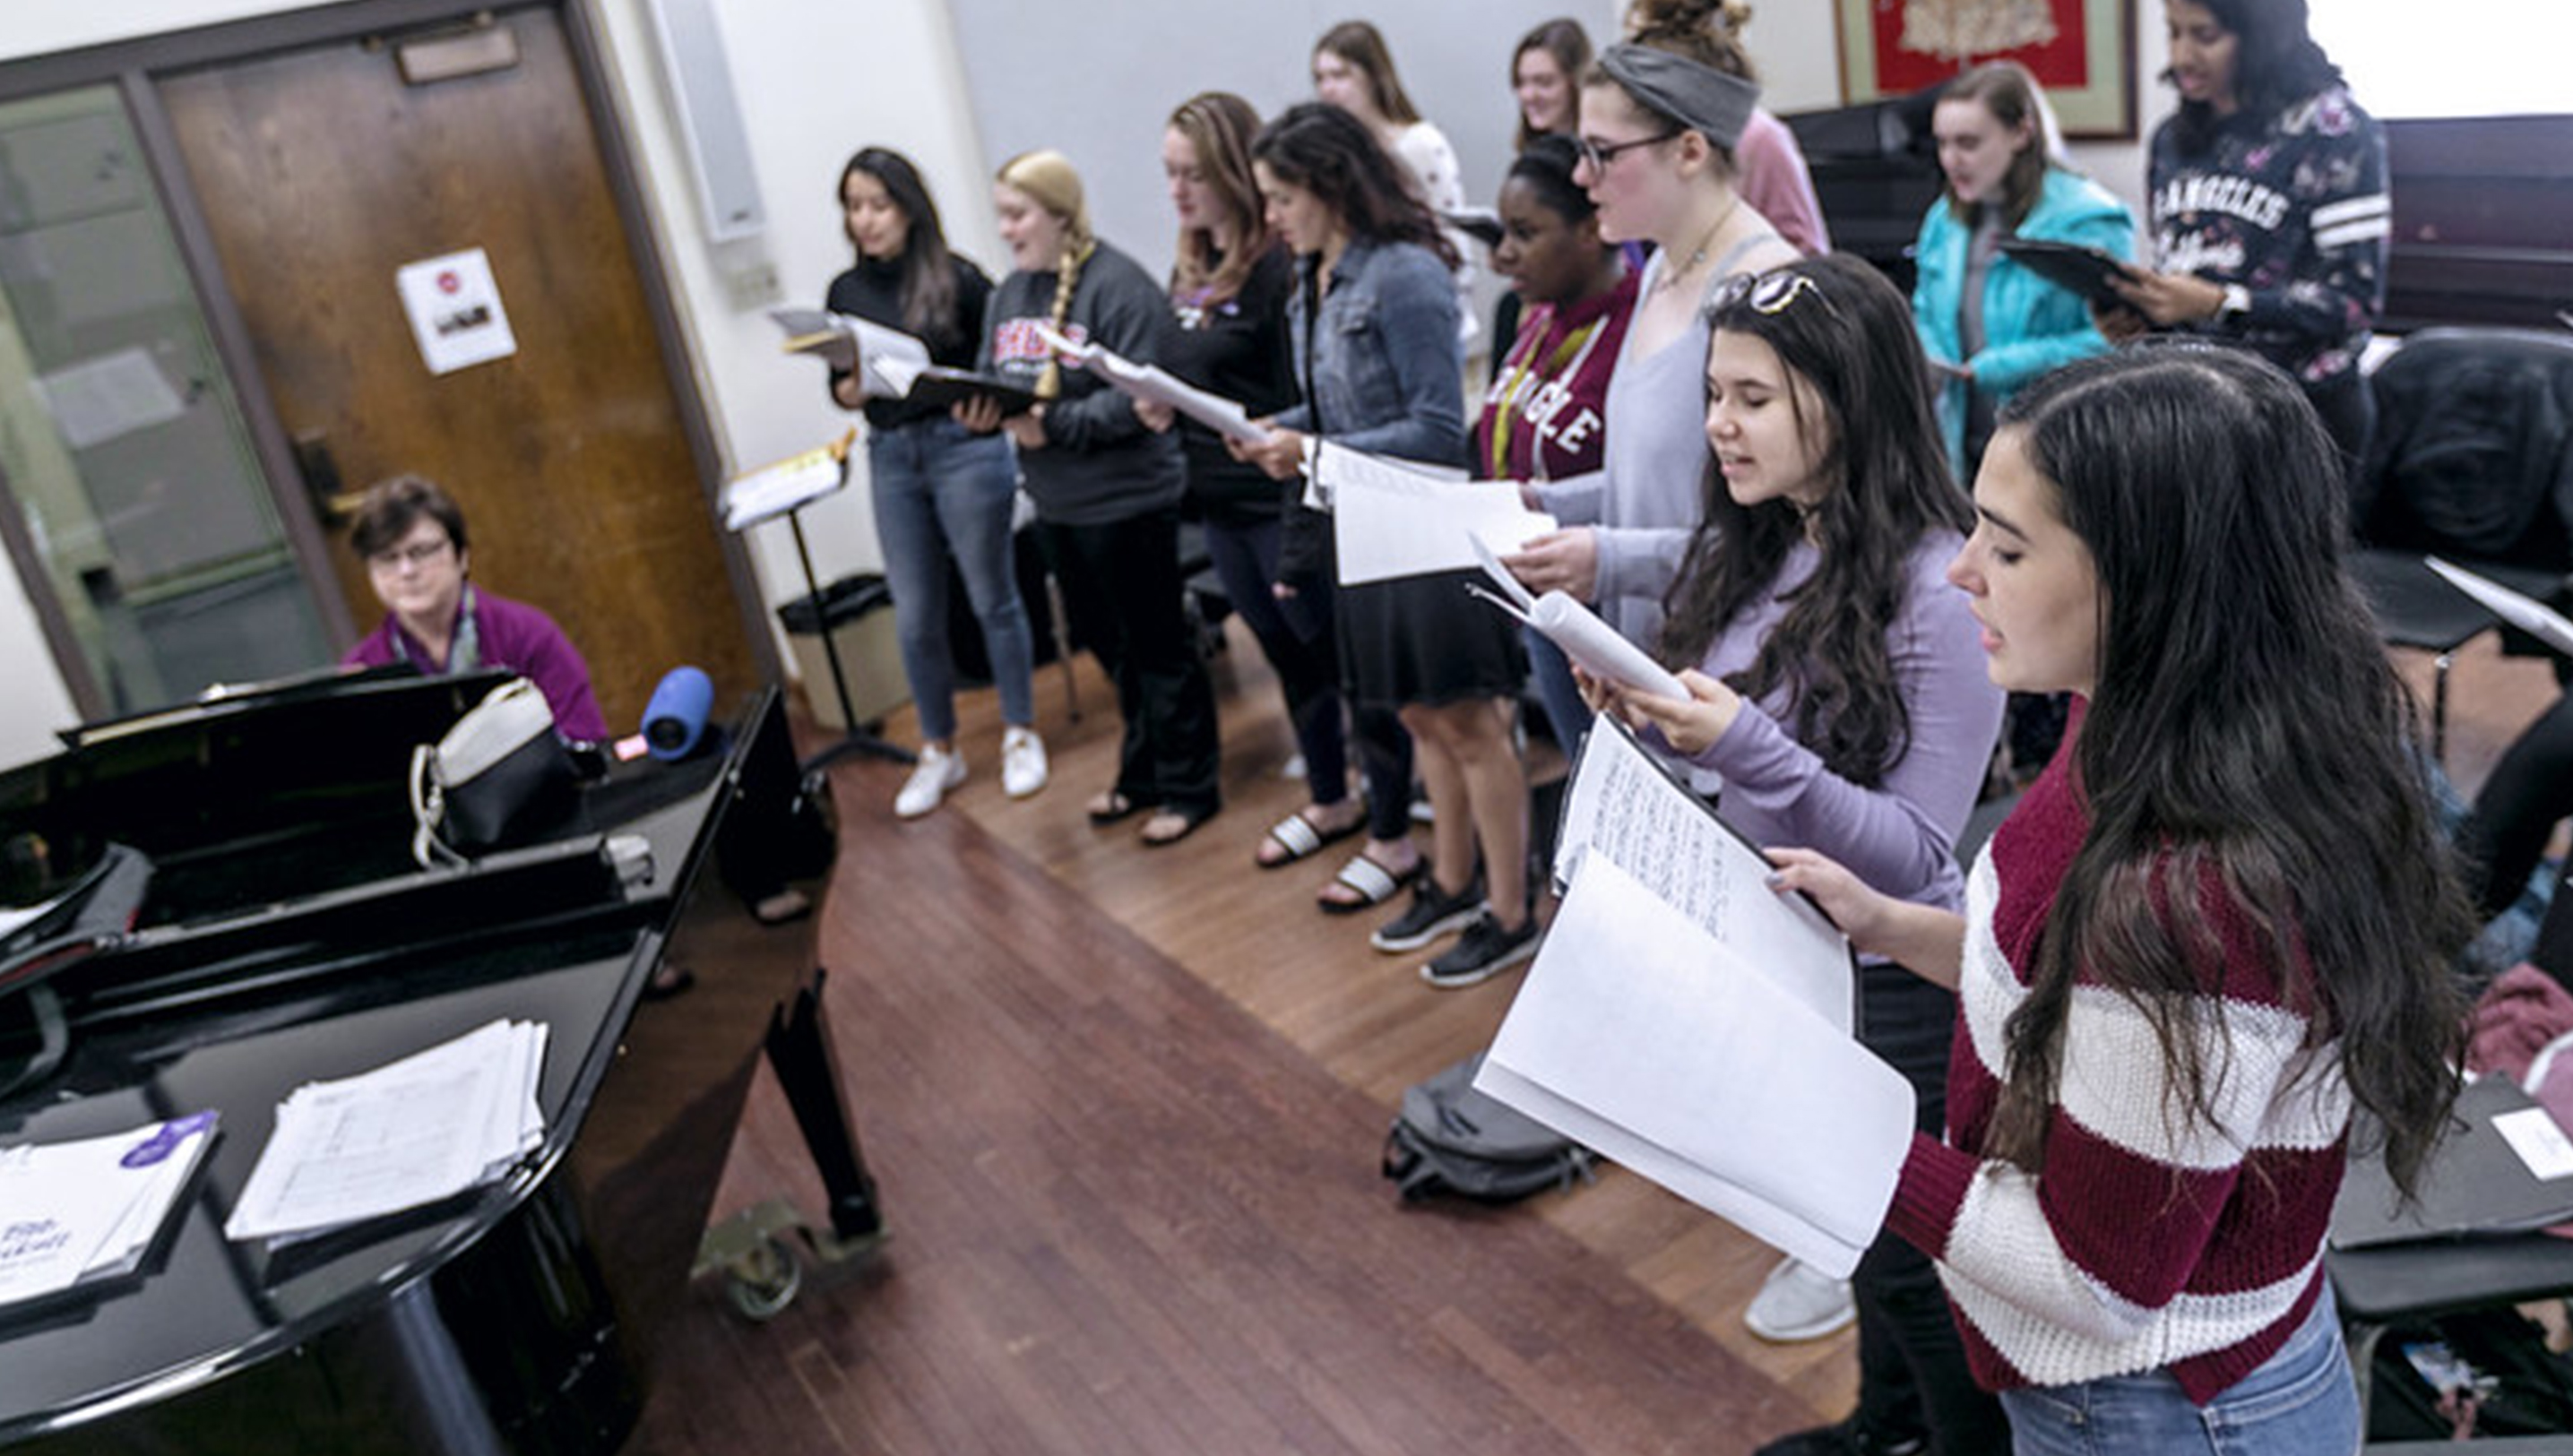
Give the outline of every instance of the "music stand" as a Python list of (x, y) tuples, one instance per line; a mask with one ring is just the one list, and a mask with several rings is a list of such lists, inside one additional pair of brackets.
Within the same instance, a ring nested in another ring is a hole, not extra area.
[(781, 516), (788, 522), (845, 728), (841, 739), (806, 758), (800, 766), (804, 773), (814, 772), (853, 752), (907, 764), (916, 762), (915, 754), (864, 729), (857, 717), (800, 516), (803, 506), (841, 489), (847, 482), (847, 452), (856, 432), (851, 430), (831, 445), (773, 464), (733, 480), (725, 489), (725, 526), (737, 534)]

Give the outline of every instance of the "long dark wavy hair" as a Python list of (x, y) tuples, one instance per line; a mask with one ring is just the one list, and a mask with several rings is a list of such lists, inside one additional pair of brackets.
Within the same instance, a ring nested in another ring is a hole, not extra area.
[(905, 331), (936, 347), (972, 335), (980, 326), (980, 321), (958, 319), (956, 269), (935, 204), (914, 165), (903, 154), (879, 147), (865, 147), (852, 156), (841, 175), (837, 196), (845, 198), (849, 179), (862, 173), (882, 185), (909, 225), (900, 262), (902, 315)]
[[(2232, 89), (2238, 108), (2246, 117), (2270, 119), (2309, 97), (2343, 83), (2342, 73), (2309, 33), (2306, 0), (2197, 0), (2237, 41)], [(2219, 118), (2207, 102), (2183, 100), (2172, 121), (2179, 152), (2197, 156), (2211, 146)]]
[(1267, 124), (1253, 142), (1252, 155), (1280, 180), (1313, 194), (1353, 236), (1379, 243), (1413, 243), (1430, 251), (1451, 271), (1460, 260), (1427, 207), (1409, 191), (1391, 158), (1366, 127), (1351, 114), (1322, 102), (1296, 103)]
[(2466, 1001), (2451, 965), (2473, 928), (2429, 799), (2417, 716), (2343, 567), (2343, 470), (2326, 432), (2294, 381), (2253, 355), (2188, 345), (2126, 351), (2062, 369), (2015, 395), (2001, 414), (2097, 566), (2099, 679), (2071, 752), (2090, 823), (2041, 932), (2029, 996), (2005, 1027), (2007, 1078), (1993, 1125), (1993, 1152), (2034, 1169), (2064, 1067), (2066, 1026), (2079, 976), (2128, 999), (2148, 1019), (2170, 1071), (2174, 1125), (2213, 1126), (2227, 1004), (2204, 993), (2224, 954), (2204, 916), (2171, 913), (2215, 889), (2241, 909), (2268, 950), (2285, 1006), (2310, 1017), (2309, 1047), (2337, 1039), (2337, 1072), (2380, 1129), (2387, 1170), (2408, 1194), (2448, 1118), (2463, 1051)]
[(1816, 467), (1830, 485), (1809, 515), (1782, 498), (1746, 508), (1732, 498), (1709, 451), (1703, 478), (1703, 512), (1667, 598), (1661, 650), (1671, 662), (1696, 662), (1729, 621), (1771, 591), (1792, 547), (1809, 533), (1820, 555), (1812, 576), (1786, 594), (1787, 609), (1749, 666), (1726, 679), (1745, 698), (1758, 699), (1785, 685), (1794, 698), (1790, 731), (1841, 776), (1859, 784), (1877, 784), (1910, 747), (1910, 724), (1886, 640), (1904, 604), (1908, 558), (1933, 529), (1971, 529), (1973, 512), (1940, 447), (1931, 388), (1907, 300), (1871, 266), (1838, 254), (1796, 262), (1719, 292), (1708, 313), (1713, 332), (1761, 339), (1821, 406), (1821, 418), (1806, 418), (1798, 389), (1786, 395), (1803, 436), (1818, 445)]

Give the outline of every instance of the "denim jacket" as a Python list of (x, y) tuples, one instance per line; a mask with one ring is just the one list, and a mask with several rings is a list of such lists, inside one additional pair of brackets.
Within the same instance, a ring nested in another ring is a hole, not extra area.
[[(1307, 314), (1313, 256), (1298, 259), (1298, 287), (1287, 305), (1299, 382), (1310, 380), (1310, 398), (1276, 417), (1281, 427), (1321, 434), (1333, 442), (1396, 458), (1446, 465), (1463, 463), (1466, 437), (1457, 332), (1458, 309), (1452, 276), (1430, 251), (1415, 244), (1383, 244), (1359, 238), (1345, 246), (1309, 329)], [(1308, 577), (1327, 573), (1328, 522), (1301, 507), (1289, 509), (1280, 571), (1283, 577)]]

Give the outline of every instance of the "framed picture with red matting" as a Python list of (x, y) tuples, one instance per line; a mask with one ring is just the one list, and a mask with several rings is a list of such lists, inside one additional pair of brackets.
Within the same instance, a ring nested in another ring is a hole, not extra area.
[(1853, 104), (1918, 93), (1986, 60), (2011, 59), (2027, 65), (2042, 84), (2068, 138), (2087, 140), (2133, 139), (2137, 134), (2134, 0), (1837, 0), (1842, 88), (1845, 100)]

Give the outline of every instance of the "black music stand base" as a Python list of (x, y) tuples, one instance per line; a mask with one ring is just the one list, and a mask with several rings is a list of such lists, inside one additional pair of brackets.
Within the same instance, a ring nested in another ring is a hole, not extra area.
[(907, 765), (916, 762), (915, 754), (861, 728), (848, 691), (845, 671), (825, 608), (825, 602), (801, 524), (800, 505), (786, 512), (801, 567), (809, 591), (844, 728), (843, 738), (809, 756), (800, 766), (804, 773), (813, 773), (855, 752)]

